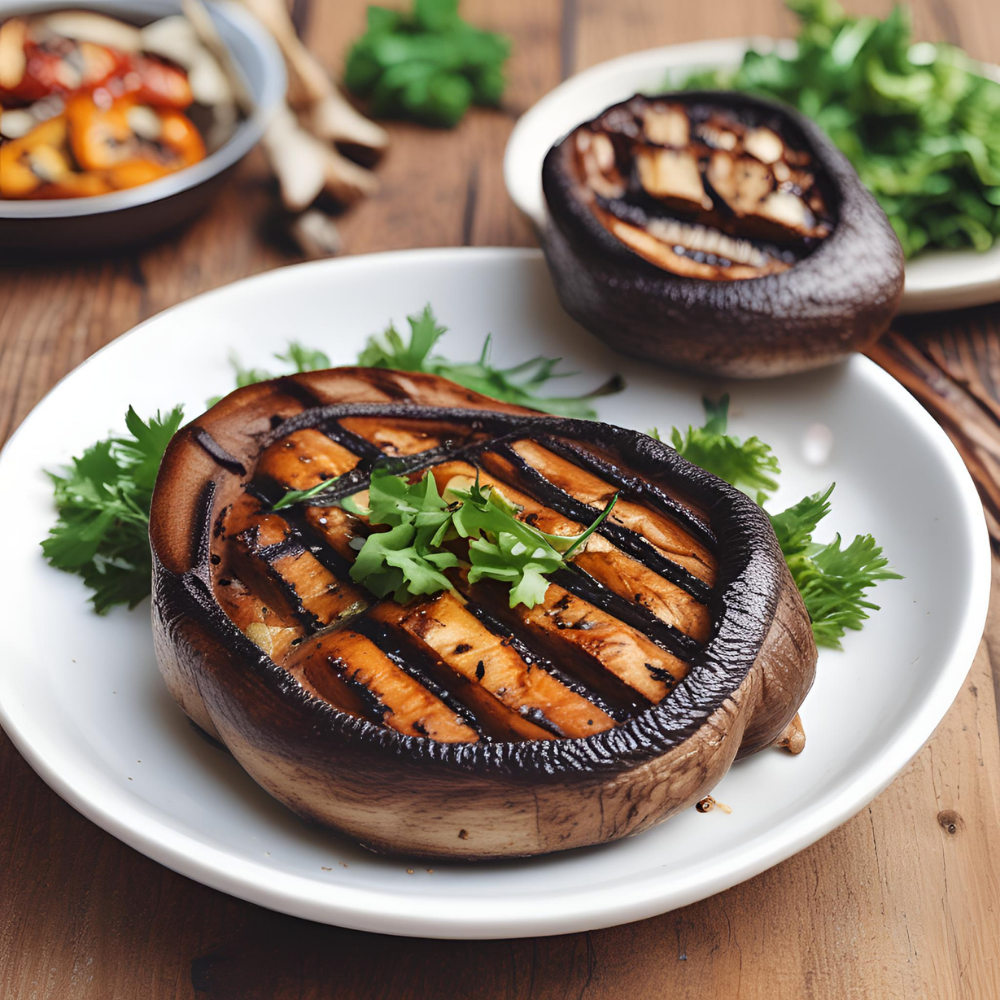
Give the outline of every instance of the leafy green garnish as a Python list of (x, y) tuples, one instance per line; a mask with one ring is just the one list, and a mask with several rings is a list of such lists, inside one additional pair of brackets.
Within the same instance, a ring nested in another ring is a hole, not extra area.
[(927, 247), (990, 249), (1000, 232), (1000, 84), (981, 75), (976, 64), (958, 48), (942, 44), (912, 43), (910, 13), (897, 5), (886, 19), (848, 17), (835, 0), (788, 0), (788, 5), (802, 20), (795, 57), (749, 51), (736, 71), (714, 70), (695, 74), (685, 81), (685, 87), (739, 89), (791, 104), (818, 123), (847, 156), (886, 212), (908, 258)]
[[(358, 366), (433, 374), (501, 401), (565, 416), (591, 420), (597, 415), (590, 403), (592, 399), (623, 391), (624, 379), (615, 374), (604, 384), (591, 392), (577, 396), (544, 396), (539, 393), (550, 381), (573, 376), (577, 373), (556, 371), (562, 359), (537, 357), (506, 369), (494, 367), (490, 361), (492, 335), (487, 335), (479, 359), (469, 362), (457, 362), (430, 352), (448, 329), (439, 324), (429, 304), (420, 314), (408, 317), (410, 334), (406, 341), (391, 323), (380, 336), (370, 336), (365, 347), (358, 355)], [(297, 342), (289, 342), (287, 354), (275, 354), (274, 358), (292, 364), (292, 372), (306, 372), (330, 367), (330, 359), (322, 351), (309, 348)], [(230, 359), (234, 368), (237, 388), (274, 378), (276, 374), (263, 369), (244, 368), (234, 354)], [(223, 397), (215, 397), (207, 402), (210, 407)]]
[(428, 472), (415, 484), (410, 484), (405, 477), (393, 475), (388, 463), (376, 463), (372, 471), (369, 490), (369, 508), (361, 508), (350, 498), (343, 502), (345, 509), (365, 517), (373, 524), (390, 526), (388, 531), (371, 533), (364, 541), (350, 572), (352, 579), (362, 584), (379, 597), (391, 594), (396, 601), (404, 603), (419, 595), (427, 595), (454, 589), (443, 571), (459, 565), (458, 556), (442, 547), (451, 525), (452, 512), (439, 495), (434, 477)]
[(291, 341), (288, 345), (288, 349), (286, 354), (275, 353), (274, 357), (278, 360), (285, 361), (293, 366), (295, 372), (299, 373), (327, 369), (331, 367), (331, 361), (327, 354), (320, 350), (307, 347), (295, 341)]
[(812, 544), (812, 535), (821, 520), (829, 514), (831, 507), (830, 498), (836, 484), (831, 484), (826, 490), (805, 497), (797, 503), (777, 514), (769, 515), (777, 539), (784, 555), (789, 559), (800, 556), (807, 551)]
[(842, 549), (840, 534), (825, 545), (812, 543), (812, 532), (830, 510), (829, 498), (834, 488), (833, 484), (825, 490), (806, 497), (788, 509), (770, 518), (790, 571), (810, 616), (817, 645), (838, 649), (843, 648), (840, 641), (847, 629), (860, 630), (868, 617), (867, 610), (878, 610), (879, 606), (865, 600), (865, 592), (880, 580), (901, 579), (900, 575), (888, 568), (888, 562), (872, 535), (857, 536), (846, 549)]
[(81, 576), (93, 593), (91, 599), (98, 614), (121, 602), (132, 608), (150, 593), (152, 565), (148, 537), (149, 508), (157, 473), (165, 447), (184, 419), (181, 407), (176, 407), (163, 417), (160, 413), (144, 423), (131, 406), (125, 418), (129, 437), (110, 437), (85, 449), (62, 473), (49, 473), (53, 483), (58, 520), (42, 543), (43, 553), (52, 566)]
[(561, 359), (538, 357), (509, 368), (496, 368), (490, 363), (491, 335), (487, 336), (478, 360), (469, 362), (456, 362), (431, 352), (448, 328), (439, 325), (429, 304), (422, 313), (408, 317), (410, 336), (406, 341), (391, 323), (380, 337), (372, 336), (357, 360), (360, 366), (430, 373), (448, 379), (464, 387), (502, 401), (565, 416), (592, 419), (597, 414), (588, 401), (601, 396), (619, 392), (624, 388), (624, 381), (617, 374), (592, 392), (576, 397), (542, 396), (540, 390), (554, 379), (569, 377), (577, 373), (556, 371)]
[(707, 420), (702, 427), (689, 426), (684, 436), (676, 427), (671, 432), (671, 443), (682, 457), (721, 478), (763, 504), (778, 485), (775, 477), (780, 474), (779, 462), (769, 446), (754, 436), (743, 442), (737, 437), (727, 434), (729, 397), (724, 394), (716, 404), (704, 397), (703, 402)]
[(517, 518), (518, 509), (496, 488), (481, 488), (478, 479), (466, 489), (449, 486), (448, 492), (459, 500), (460, 504), (453, 514), (453, 526), (458, 535), (469, 539), (469, 583), (475, 583), (485, 578), (510, 584), (510, 608), (522, 603), (530, 608), (542, 601), (549, 585), (546, 576), (565, 566), (573, 552), (580, 548), (611, 512), (618, 498), (616, 493), (602, 512), (586, 530), (574, 536), (548, 534)]
[(349, 49), (345, 73), (345, 86), (354, 93), (371, 99), (370, 110), (374, 116), (408, 118), (428, 125), (450, 127), (459, 122), (471, 104), (494, 106), (499, 103), (505, 84), (503, 66), (510, 52), (510, 43), (504, 36), (475, 28), (458, 15), (458, 0), (414, 0), (413, 9), (407, 13), (369, 5), (366, 32)]
[[(588, 528), (576, 536), (548, 535), (517, 517), (520, 509), (493, 487), (481, 487), (478, 479), (467, 486), (454, 482), (448, 485), (448, 499), (440, 497), (434, 476), (428, 471), (416, 484), (392, 473), (390, 463), (376, 463), (372, 470), (368, 508), (359, 506), (353, 496), (340, 501), (343, 508), (389, 530), (370, 534), (362, 543), (349, 575), (381, 598), (391, 593), (396, 601), (404, 603), (419, 595), (428, 595), (455, 588), (443, 571), (458, 567), (467, 568), (470, 584), (487, 578), (510, 585), (510, 607), (523, 604), (530, 608), (542, 601), (550, 583), (546, 577), (566, 565), (571, 555), (581, 547), (613, 509), (618, 494)], [(459, 539), (469, 539), (469, 559), (464, 563), (446, 545)]]
[[(325, 369), (331, 366), (330, 359), (323, 351), (308, 347), (296, 341), (289, 341), (286, 353), (275, 353), (273, 357), (292, 366), (290, 373), (300, 373)], [(262, 368), (244, 368), (234, 351), (229, 359), (234, 371), (236, 388), (241, 388), (277, 377), (274, 373)], [(223, 396), (215, 396), (206, 401), (207, 407), (212, 407), (221, 400)]]
[[(814, 543), (812, 537), (819, 524), (830, 513), (830, 498), (835, 485), (830, 485), (826, 490), (807, 496), (782, 512), (768, 515), (793, 579), (803, 598), (817, 645), (837, 649), (842, 648), (840, 641), (847, 629), (860, 630), (869, 610), (878, 610), (878, 606), (865, 599), (865, 594), (877, 581), (902, 578), (888, 567), (888, 561), (871, 535), (857, 536), (846, 549), (842, 549), (839, 535), (825, 545)], [(738, 440), (726, 434), (728, 422), (728, 397), (724, 397), (716, 404), (703, 399), (707, 418), (704, 427), (689, 430), (683, 439), (675, 427), (672, 433), (673, 444), (686, 458), (740, 488), (757, 488), (766, 478), (769, 491), (777, 488), (778, 464), (769, 447), (751, 437), (742, 447)], [(758, 492), (757, 502), (762, 505), (767, 496)], [(761, 459), (756, 464), (741, 449)], [(698, 443), (693, 448), (686, 445), (692, 440)]]

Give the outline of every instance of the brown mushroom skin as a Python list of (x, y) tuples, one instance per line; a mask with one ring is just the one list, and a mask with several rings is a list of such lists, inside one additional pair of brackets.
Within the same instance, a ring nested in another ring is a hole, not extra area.
[(735, 378), (764, 378), (826, 366), (870, 345), (883, 333), (897, 309), (903, 286), (903, 254), (889, 221), (845, 157), (816, 125), (791, 108), (740, 93), (691, 91), (666, 94), (648, 99), (686, 105), (703, 103), (745, 112), (763, 112), (781, 122), (781, 132), (809, 151), (826, 177), (838, 223), (812, 253), (784, 272), (745, 280), (719, 281), (679, 277), (641, 258), (605, 229), (582, 198), (580, 184), (569, 165), (573, 150), (567, 138), (553, 146), (545, 158), (541, 177), (549, 216), (540, 240), (562, 305), (575, 320), (618, 352), (676, 369)]
[[(304, 393), (327, 403), (392, 401), (527, 414), (431, 376), (359, 369), (343, 369), (295, 376), (239, 390), (175, 435), (162, 464), (150, 516), (153, 557), (153, 627), (157, 660), (172, 695), (197, 725), (222, 741), (261, 786), (299, 815), (340, 830), (372, 850), (425, 857), (473, 860), (535, 855), (607, 842), (642, 831), (705, 797), (737, 757), (778, 742), (812, 683), (817, 655), (808, 618), (764, 515), (748, 525), (756, 504), (677, 457), (663, 478), (691, 477), (690, 497), (719, 524), (720, 563), (718, 643), (738, 652), (726, 665), (713, 661), (711, 640), (696, 686), (683, 684), (665, 701), (599, 736), (550, 742), (447, 744), (406, 736), (343, 714), (314, 698), (243, 635), (218, 607), (208, 585), (207, 545), (191, 535), (191, 524), (211, 526), (214, 515), (240, 491), (251, 467), (272, 415), (299, 411)], [(636, 457), (666, 447), (634, 433), (615, 430), (623, 441), (636, 439)], [(205, 430), (228, 455), (226, 469), (198, 441)]]

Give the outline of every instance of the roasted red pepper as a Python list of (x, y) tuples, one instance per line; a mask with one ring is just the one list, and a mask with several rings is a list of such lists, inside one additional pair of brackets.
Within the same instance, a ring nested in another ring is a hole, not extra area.
[(182, 110), (188, 107), (193, 101), (192, 91), (186, 75), (181, 71), (164, 63), (141, 56), (132, 56), (129, 69), (124, 78), (126, 90), (139, 103)]
[(128, 70), (130, 63), (126, 55), (110, 48), (86, 42), (74, 43), (79, 58), (71, 61), (62, 53), (28, 39), (24, 44), (25, 68), (19, 82), (9, 87), (0, 87), (0, 101), (7, 103), (30, 103), (54, 94), (63, 96), (80, 91), (91, 91), (107, 83), (114, 77)]

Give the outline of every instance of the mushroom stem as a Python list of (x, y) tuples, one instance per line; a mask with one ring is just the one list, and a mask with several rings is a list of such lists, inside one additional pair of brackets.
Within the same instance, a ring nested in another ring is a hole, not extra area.
[(26, 26), (24, 20), (12, 18), (0, 25), (0, 87), (13, 88), (20, 83), (25, 73), (27, 64), (24, 46), (26, 35)]
[(333, 220), (326, 214), (316, 209), (310, 209), (293, 218), (289, 224), (289, 234), (307, 257), (314, 258), (333, 256), (340, 252), (342, 244), (338, 228)]
[(388, 133), (379, 125), (360, 114), (343, 96), (340, 91), (331, 84), (330, 92), (313, 104), (305, 114), (312, 132), (321, 138), (353, 144), (377, 151), (383, 151), (388, 144)]
[(377, 181), (373, 173), (359, 166), (340, 154), (300, 126), (294, 114), (286, 105), (279, 110), (264, 136), (264, 144), (281, 188), (283, 202), (291, 212), (306, 210), (324, 189), (340, 202), (350, 203), (377, 191)]
[(781, 748), (786, 750), (793, 755), (799, 754), (805, 747), (806, 738), (799, 714), (797, 713), (783, 732), (777, 744)]
[(84, 41), (119, 49), (125, 52), (137, 53), (141, 50), (141, 30), (118, 19), (84, 10), (63, 10), (46, 15), (44, 19), (45, 27), (54, 34), (79, 41)]
[(286, 5), (280, 0), (242, 0), (243, 4), (255, 15), (275, 38), (283, 54), (289, 73), (289, 101), (301, 114), (311, 130), (320, 138), (357, 145), (381, 152), (388, 144), (388, 134), (383, 128), (361, 115), (347, 100), (333, 82), (326, 71), (298, 38)]
[(229, 82), (234, 96), (242, 112), (249, 116), (255, 111), (255, 102), (245, 80), (238, 69), (228, 47), (220, 35), (203, 0), (181, 0), (182, 11), (195, 30), (201, 41), (216, 59)]

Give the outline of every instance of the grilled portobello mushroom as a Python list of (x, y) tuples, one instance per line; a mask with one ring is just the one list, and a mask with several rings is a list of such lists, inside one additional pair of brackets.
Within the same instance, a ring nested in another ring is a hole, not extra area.
[[(648, 828), (705, 796), (736, 758), (775, 744), (796, 730), (796, 712), (813, 679), (816, 657), (809, 621), (765, 515), (750, 499), (643, 434), (600, 423), (544, 416), (490, 399), (433, 376), (356, 367), (290, 376), (237, 390), (175, 435), (163, 460), (152, 503), (153, 619), (157, 660), (172, 694), (195, 723), (227, 746), (256, 781), (296, 813), (343, 831), (370, 849), (430, 857), (480, 859), (533, 855), (610, 841)], [(479, 476), (523, 509), (517, 515), (552, 534), (578, 534), (618, 494), (616, 507), (566, 568), (553, 574), (542, 604), (510, 607), (508, 588), (453, 572), (456, 589), (402, 604), (374, 597), (348, 575), (360, 540), (375, 529), (335, 500), (365, 490), (373, 464), (385, 455), (415, 477), (429, 469), (442, 490), (456, 476)], [(271, 510), (288, 489), (306, 489), (334, 476), (342, 477), (324, 494), (300, 505)]]
[(578, 322), (618, 351), (677, 368), (732, 377), (767, 377), (819, 367), (866, 347), (884, 332), (896, 310), (903, 287), (903, 255), (890, 223), (847, 160), (815, 124), (789, 108), (742, 93), (692, 91), (632, 97), (578, 127), (548, 151), (541, 177), (550, 219), (541, 240), (562, 305)]

